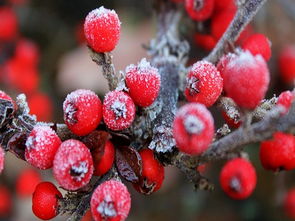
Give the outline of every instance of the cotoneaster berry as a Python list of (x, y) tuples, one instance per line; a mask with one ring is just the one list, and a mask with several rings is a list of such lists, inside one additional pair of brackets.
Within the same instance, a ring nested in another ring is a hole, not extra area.
[(42, 181), (41, 176), (38, 171), (30, 168), (28, 169), (24, 169), (18, 176), (16, 182), (16, 191), (18, 196), (21, 197), (30, 197), (34, 191), (37, 185)]
[(62, 196), (61, 192), (55, 187), (55, 185), (49, 182), (42, 182), (37, 185), (32, 198), (32, 210), (35, 215), (39, 218), (43, 220), (48, 220), (53, 218), (57, 216), (58, 214), (58, 200), (63, 197)]
[[(12, 208), (12, 201), (13, 197), (9, 190), (6, 186), (0, 185), (0, 216), (1, 218), (9, 216), (10, 213)], [(2, 219), (5, 220), (7, 219)]]
[(230, 9), (220, 11), (216, 13), (212, 16), (211, 25), (211, 32), (214, 37), (216, 40), (220, 39), (223, 34), (226, 30), (228, 26), (234, 17), (236, 10), (234, 9), (228, 8)]
[(209, 146), (212, 141), (214, 133), (214, 122), (211, 114), (204, 105), (197, 103), (190, 103), (192, 104), (187, 104), (181, 107), (176, 114), (173, 124), (173, 137), (175, 138), (177, 146), (179, 150), (185, 153), (193, 155), (198, 155), (204, 152)]
[(280, 53), (279, 56), (279, 60), (278, 58), (280, 72), (282, 79), (286, 82), (284, 83), (292, 84), (294, 83), (295, 77), (295, 45), (289, 45), (285, 47), (284, 47)]
[(40, 92), (35, 92), (35, 93), (28, 95), (28, 103), (30, 110), (30, 114), (35, 115), (36, 115), (38, 121), (48, 122), (52, 119), (53, 113), (53, 104), (52, 100), (47, 94)]
[(254, 109), (261, 101), (264, 97), (269, 85), (270, 77), (268, 68), (266, 63), (264, 59), (259, 55), (253, 56), (249, 51), (245, 51), (232, 58), (227, 64), (224, 68), (223, 72), (224, 88), (226, 95), (234, 100), (237, 105), (243, 108), (250, 109)]
[(17, 18), (15, 13), (11, 8), (5, 7), (0, 7), (0, 41), (8, 41), (12, 40), (16, 37), (18, 29), (18, 25)]
[(55, 156), (53, 163), (53, 174), (56, 180), (58, 181), (59, 185), (68, 190), (77, 190), (83, 187), (88, 184), (92, 176), (93, 172), (93, 162), (91, 154), (88, 148), (81, 142), (77, 140), (71, 139), (63, 142), (60, 146)]
[(93, 92), (89, 90), (80, 89), (70, 93), (66, 98), (63, 104), (64, 120), (69, 129), (76, 135), (81, 136), (88, 134), (96, 128), (100, 122), (102, 118), (102, 105), (100, 100), (97, 95)]
[(1, 174), (4, 168), (4, 159), (5, 153), (2, 147), (0, 145), (0, 174)]
[(102, 5), (102, 7), (91, 11), (87, 16), (85, 20), (84, 27), (84, 31), (86, 40), (88, 44), (94, 51), (99, 52), (108, 52), (113, 50), (117, 44), (119, 40), (120, 34), (120, 21), (115, 11), (113, 10), (105, 9)]
[(207, 19), (212, 15), (214, 7), (214, 0), (185, 0), (185, 7), (188, 14), (193, 20), (199, 21), (203, 21)]
[(224, 72), (225, 68), (230, 61), (237, 55), (235, 54), (229, 53), (227, 54), (222, 56), (217, 64), (216, 69), (217, 67), (217, 69), (220, 73), (221, 77), (224, 78)]
[(231, 198), (239, 200), (248, 198), (252, 193), (255, 188), (257, 180), (255, 168), (253, 166), (248, 160), (241, 158), (237, 158), (227, 162), (223, 167), (220, 174), (220, 181), (221, 187), (226, 194)]
[(201, 103), (208, 107), (213, 105), (216, 101), (220, 95), (223, 89), (223, 80), (221, 77), (219, 72), (213, 64), (209, 62), (205, 61), (200, 61), (195, 63), (190, 71), (189, 71), (186, 79), (187, 83), (185, 91), (185, 96), (188, 101)]
[(284, 198), (283, 205), (285, 212), (287, 216), (293, 219), (295, 219), (295, 188), (290, 189), (287, 193), (286, 193)]
[(273, 138), (274, 139), (261, 142), (260, 149), (260, 158), (262, 165), (265, 169), (274, 171), (287, 170), (291, 170), (295, 168), (295, 138), (292, 134), (288, 134), (280, 132), (276, 132), (273, 136)]
[(280, 105), (284, 107), (285, 109), (284, 114), (286, 114), (289, 110), (294, 99), (294, 95), (295, 96), (291, 91), (285, 91), (281, 93), (278, 98), (276, 105)]
[(115, 149), (111, 141), (107, 141), (104, 148), (104, 152), (100, 159), (96, 159), (94, 155), (93, 157), (94, 167), (94, 174), (92, 175), (100, 176), (104, 174), (110, 170), (113, 164), (115, 156)]
[(202, 48), (208, 51), (212, 50), (215, 46), (217, 42), (215, 38), (212, 35), (208, 34), (195, 33), (194, 38), (196, 44)]
[(221, 12), (219, 11), (228, 10), (234, 10), (236, 9), (235, 0), (215, 0), (214, 5), (214, 11)]
[(161, 81), (159, 73), (157, 69), (151, 66), (149, 62), (144, 58), (139, 62), (137, 66), (131, 65), (126, 68), (126, 79), (125, 77), (126, 85), (129, 89), (128, 93), (133, 100), (135, 104), (142, 107), (146, 107), (151, 105), (156, 99), (159, 93)]
[(111, 91), (106, 94), (103, 104), (103, 119), (108, 128), (116, 131), (125, 129), (129, 127), (133, 121), (135, 116), (135, 107), (134, 103), (132, 99), (128, 94), (121, 91)]
[(15, 60), (16, 58), (19, 62), (29, 66), (34, 66), (38, 65), (40, 55), (39, 52), (37, 45), (33, 42), (25, 39), (21, 39), (23, 40), (18, 41), (16, 45), (15, 52)]
[(150, 194), (159, 190), (162, 185), (164, 178), (164, 168), (162, 164), (157, 160), (155, 158), (152, 150), (148, 149), (144, 149), (139, 152), (142, 162), (142, 172), (139, 183), (133, 184), (134, 188), (139, 192), (145, 194)]
[(111, 221), (124, 221), (128, 216), (131, 205), (131, 200), (130, 195), (125, 185), (119, 181), (113, 180), (109, 180), (99, 185), (95, 190), (92, 195), (90, 204), (91, 208), (92, 215), (95, 221), (102, 221), (106, 220)]

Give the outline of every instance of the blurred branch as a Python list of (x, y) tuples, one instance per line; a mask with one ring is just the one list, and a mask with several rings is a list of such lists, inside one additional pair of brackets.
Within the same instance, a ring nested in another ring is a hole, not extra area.
[(294, 0), (277, 0), (277, 1), (285, 11), (288, 15), (288, 16), (294, 20), (295, 20), (295, 4)]

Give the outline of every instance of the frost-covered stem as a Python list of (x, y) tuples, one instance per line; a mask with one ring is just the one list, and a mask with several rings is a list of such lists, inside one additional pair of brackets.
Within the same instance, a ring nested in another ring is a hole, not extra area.
[(229, 44), (233, 44), (243, 30), (246, 26), (251, 21), (258, 11), (266, 1), (267, 0), (239, 0), (238, 9), (236, 14), (233, 20), (222, 37), (218, 42), (214, 49), (211, 52), (205, 59), (206, 60), (215, 63), (218, 61), (225, 52), (226, 48)]

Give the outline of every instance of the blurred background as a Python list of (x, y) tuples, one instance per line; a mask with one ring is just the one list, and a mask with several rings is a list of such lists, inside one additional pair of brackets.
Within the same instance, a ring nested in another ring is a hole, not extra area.
[[(121, 37), (119, 44), (113, 53), (116, 70), (124, 70), (127, 65), (137, 63), (142, 57), (148, 57), (142, 45), (150, 42), (156, 32), (155, 21), (151, 0), (140, 1), (136, 0), (89, 0), (85, 1), (77, 0), (68, 1), (64, 0), (0, 0), (0, 88), (14, 98), (18, 93), (25, 93), (31, 109), (31, 114), (36, 114), (39, 121), (52, 121), (62, 123), (62, 103), (68, 93), (79, 88), (93, 89), (102, 99), (108, 89), (99, 67), (91, 61), (84, 38), (83, 27), (84, 18), (92, 9), (102, 6), (116, 10), (122, 23)], [(258, 178), (258, 183), (253, 195), (249, 199), (241, 201), (232, 200), (223, 193), (219, 185), (219, 173), (224, 162), (218, 162), (213, 165), (207, 165), (201, 170), (215, 185), (215, 192), (194, 191), (193, 187), (177, 169), (170, 167), (165, 168), (166, 176), (163, 186), (158, 192), (150, 196), (144, 196), (134, 191), (132, 186), (127, 184), (132, 195), (132, 205), (131, 212), (127, 220), (149, 220), (160, 221), (196, 220), (203, 221), (278, 220), (288, 220), (283, 208), (282, 204), (286, 191), (295, 185), (295, 173), (291, 171), (287, 173), (281, 172), (276, 174), (264, 170), (259, 161), (259, 144), (254, 144), (245, 148), (257, 170)], [(277, 94), (293, 87), (281, 75), (278, 61), (280, 55), (286, 46), (295, 44), (295, 0), (271, 0), (259, 12), (255, 19), (248, 28), (245, 38), (251, 34), (259, 32), (265, 34), (272, 43), (272, 56), (269, 62), (269, 66), (272, 77), (271, 85), (267, 97)], [(0, 177), (0, 220), (26, 221), (38, 219), (34, 217), (31, 208), (31, 195), (37, 183), (41, 180), (54, 182), (51, 171), (36, 171), (27, 164), (8, 153), (5, 160), (5, 168)], [(202, 24), (191, 21), (180, 3), (178, 5), (184, 13), (181, 28), (182, 37), (190, 42), (191, 48), (189, 64), (199, 60), (207, 54), (216, 42), (205, 42), (200, 39), (200, 28), (204, 33), (210, 25), (210, 19)], [(224, 123), (221, 114), (213, 108), (217, 128)], [(53, 220), (66, 220), (66, 216), (60, 216)], [(84, 221), (93, 219), (88, 214)]]

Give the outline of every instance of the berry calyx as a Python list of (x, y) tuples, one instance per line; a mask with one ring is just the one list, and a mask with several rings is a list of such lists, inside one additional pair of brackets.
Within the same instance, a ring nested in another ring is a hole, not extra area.
[(88, 44), (94, 51), (103, 53), (104, 52), (108, 52), (113, 50), (117, 44), (119, 40), (120, 34), (120, 21), (116, 12), (113, 10), (105, 9), (102, 5), (100, 8), (92, 10), (87, 16), (85, 20), (84, 27), (84, 31), (86, 40)]
[(58, 200), (63, 197), (62, 196), (61, 192), (55, 187), (55, 185), (49, 182), (42, 182), (37, 185), (32, 198), (32, 210), (35, 215), (39, 218), (43, 220), (48, 220), (53, 218), (57, 216), (58, 214)]
[(94, 167), (94, 174), (92, 175), (100, 176), (104, 174), (110, 170), (113, 164), (115, 156), (115, 149), (113, 145), (110, 141), (107, 141), (104, 148), (104, 152), (100, 159), (96, 159), (94, 155), (93, 157)]
[(286, 194), (284, 198), (284, 200), (283, 204), (285, 212), (287, 215), (289, 217), (293, 219), (295, 218), (295, 189), (293, 188), (289, 190)]
[(149, 62), (144, 58), (136, 65), (138, 66), (133, 65), (129, 65), (126, 69), (126, 79), (125, 77), (126, 85), (129, 90), (129, 95), (133, 100), (135, 104), (142, 107), (146, 107), (151, 105), (156, 99), (159, 93), (161, 81), (159, 73), (157, 69), (151, 66)]
[(286, 82), (284, 83), (292, 84), (294, 83), (295, 77), (295, 45), (288, 45), (280, 52), (279, 57), (279, 61), (278, 59), (280, 72), (282, 79)]
[(31, 196), (35, 189), (38, 184), (42, 181), (41, 176), (38, 171), (35, 170), (30, 168), (29, 169), (25, 169), (19, 174), (17, 179), (16, 182), (16, 191), (18, 196), (21, 197), (31, 197)]
[(61, 141), (57, 134), (48, 126), (40, 124), (40, 125), (37, 124), (33, 129), (29, 135), (26, 141), (25, 157), (27, 161), (28, 162), (32, 165), (38, 168), (43, 170), (51, 168), (53, 165), (53, 160), (56, 153), (61, 143)]
[(285, 112), (284, 110), (283, 114), (289, 113), (288, 112), (294, 99), (294, 94), (290, 91), (285, 91), (281, 93), (278, 98), (276, 105), (279, 105), (285, 108)]
[(177, 146), (179, 150), (185, 153), (193, 155), (199, 155), (205, 151), (209, 146), (212, 141), (214, 133), (214, 122), (211, 114), (204, 105), (197, 103), (190, 103), (192, 104), (187, 104), (181, 107), (176, 114), (173, 124), (173, 137), (175, 138)]
[(248, 160), (241, 158), (237, 158), (227, 162), (223, 167), (220, 174), (220, 181), (221, 187), (225, 193), (229, 196), (234, 199), (240, 200), (248, 198), (251, 195), (255, 188), (257, 180), (255, 168), (253, 166)]
[(193, 20), (199, 21), (203, 21), (207, 19), (212, 15), (214, 7), (214, 0), (185, 0), (185, 7), (188, 14)]
[(63, 104), (64, 120), (69, 129), (76, 135), (81, 136), (88, 134), (95, 129), (99, 124), (102, 118), (102, 105), (100, 100), (97, 95), (93, 92), (89, 90), (80, 89), (70, 93), (66, 98)]
[(108, 128), (115, 131), (122, 130), (128, 128), (132, 123), (134, 119), (135, 115), (135, 107), (134, 103), (132, 99), (128, 94), (121, 91), (111, 91), (106, 94), (103, 104), (103, 119)]
[(273, 138), (274, 139), (261, 142), (260, 149), (260, 158), (262, 165), (265, 169), (274, 171), (287, 170), (291, 170), (295, 168), (295, 138), (292, 134), (288, 134), (280, 132), (276, 132), (273, 136)]
[(92, 176), (93, 172), (93, 162), (91, 154), (88, 148), (81, 142), (77, 140), (71, 139), (63, 142), (60, 146), (55, 156), (53, 163), (53, 174), (56, 180), (58, 181), (59, 185), (68, 190), (77, 190), (83, 187), (88, 184)]
[(209, 62), (205, 61), (199, 61), (194, 64), (192, 68), (189, 72), (186, 79), (187, 81), (185, 92), (186, 99), (191, 102), (196, 102), (201, 103), (208, 107), (213, 105), (216, 101), (220, 95), (223, 89), (223, 80), (221, 77), (219, 72), (213, 64)]
[(148, 149), (144, 149), (139, 152), (142, 162), (142, 172), (139, 183), (137, 183), (133, 184), (134, 188), (139, 192), (145, 194), (150, 194), (159, 190), (162, 185), (164, 178), (164, 168), (162, 164), (156, 159), (155, 158), (152, 150)]
[(92, 215), (95, 221), (101, 221), (105, 220), (112, 221), (124, 221), (128, 216), (131, 205), (131, 199), (128, 190), (124, 184), (118, 181), (114, 180), (109, 180), (99, 185), (95, 190), (92, 195), (90, 204), (91, 208)]

